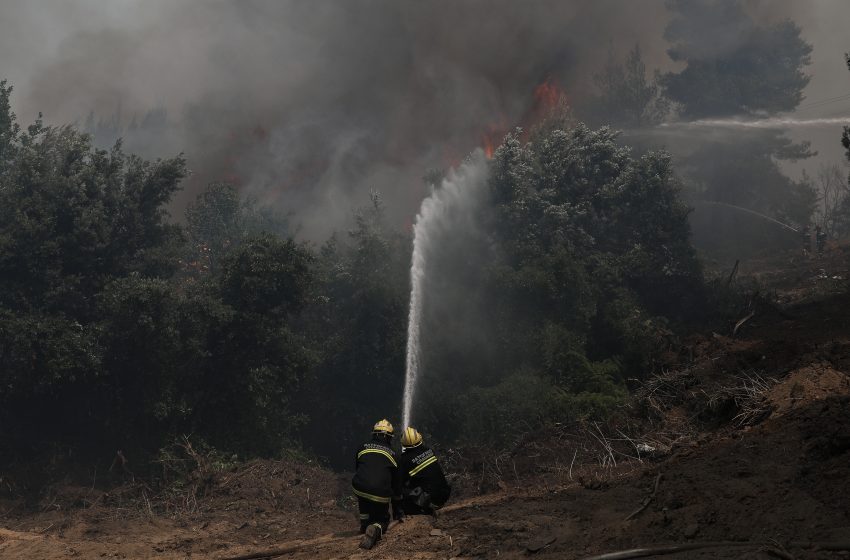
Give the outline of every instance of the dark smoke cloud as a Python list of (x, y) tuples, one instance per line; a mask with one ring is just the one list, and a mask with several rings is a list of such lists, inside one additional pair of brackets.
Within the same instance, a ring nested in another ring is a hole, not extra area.
[[(49, 122), (84, 121), (90, 111), (103, 118), (120, 113), (121, 129), (151, 109), (165, 109), (168, 118), (152, 134), (143, 127), (124, 132), (129, 148), (154, 157), (185, 151), (194, 173), (176, 211), (210, 180), (232, 180), (246, 192), (295, 213), (303, 237), (318, 239), (344, 224), (351, 207), (365, 202), (368, 189), (380, 190), (400, 224), (410, 220), (426, 190), (421, 178), (427, 169), (446, 167), (481, 143), (482, 134), (518, 123), (533, 105), (532, 89), (548, 78), (562, 87), (576, 105), (592, 90), (592, 76), (611, 48), (619, 54), (639, 41), (650, 68), (672, 69), (663, 32), (669, 18), (663, 0), (544, 0), (328, 1), (224, 0), (72, 0), (5, 2), (0, 23), (0, 74), (16, 84), (15, 108), (25, 119), (42, 110)], [(754, 18), (799, 13), (796, 2), (779, 3), (747, 1)], [(104, 132), (101, 143), (113, 140)]]
[(584, 95), (593, 64), (605, 56), (610, 46), (626, 48), (651, 30), (659, 38), (665, 15), (660, 1), (650, 6), (622, 2), (590, 0), (575, 2), (456, 1), (416, 2), (380, 1), (255, 1), (185, 0), (180, 2), (120, 0), (107, 9), (93, 1), (42, 3), (19, 2), (5, 6), (0, 36), (26, 35), (24, 44), (7, 64), (20, 94), (15, 101), (22, 116), (44, 111), (49, 122), (82, 121), (90, 111), (105, 117), (120, 111), (124, 123), (152, 108), (164, 107), (168, 114), (168, 134), (138, 142), (127, 132), (129, 147), (153, 156), (184, 150), (195, 174), (184, 197), (189, 198), (208, 181), (225, 179), (238, 182), (247, 192), (296, 212), (305, 236), (319, 237), (342, 222), (353, 205), (363, 203), (367, 189), (377, 188), (400, 215), (411, 216), (426, 190), (420, 178), (427, 169), (454, 163), (479, 144), (485, 131), (511, 127), (532, 106), (532, 89), (549, 77), (574, 97)]

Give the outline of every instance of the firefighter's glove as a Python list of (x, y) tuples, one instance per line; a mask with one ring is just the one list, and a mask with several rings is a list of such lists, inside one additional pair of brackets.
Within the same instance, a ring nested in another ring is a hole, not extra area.
[(419, 495), (416, 500), (416, 505), (423, 509), (429, 509), (431, 506), (431, 497), (429, 493), (422, 491)]

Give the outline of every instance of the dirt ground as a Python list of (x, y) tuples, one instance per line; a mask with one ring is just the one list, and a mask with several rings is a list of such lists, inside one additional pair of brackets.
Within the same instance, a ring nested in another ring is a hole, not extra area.
[(125, 499), (118, 489), (108, 492), (69, 485), (48, 495), (35, 508), (9, 496), (0, 500), (0, 558), (102, 558), (223, 559), (270, 549), (289, 548), (283, 558), (417, 559), (470, 558), (580, 558), (623, 549), (707, 541), (750, 541), (758, 545), (749, 548), (725, 547), (675, 554), (675, 558), (850, 558), (850, 552), (827, 551), (801, 546), (801, 541), (850, 542), (850, 292), (850, 253), (837, 246), (822, 260), (782, 256), (764, 262), (742, 263), (738, 278), (758, 282), (771, 303), (753, 306), (754, 314), (731, 336), (733, 327), (680, 342), (675, 362), (640, 390), (619, 424), (562, 426), (519, 443), (511, 452), (479, 462), (453, 455), (445, 461), (459, 470), (456, 496), (437, 518), (417, 517), (395, 525), (373, 551), (359, 551), (353, 500), (348, 495), (348, 477), (297, 461), (257, 461), (215, 474), (173, 511), (164, 512), (138, 498)]

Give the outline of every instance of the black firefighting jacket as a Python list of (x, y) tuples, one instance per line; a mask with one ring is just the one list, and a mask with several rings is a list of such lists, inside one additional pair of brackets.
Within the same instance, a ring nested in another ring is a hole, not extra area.
[(401, 472), (403, 489), (412, 489), (419, 487), (431, 496), (431, 501), (437, 506), (442, 506), (449, 497), (450, 488), (443, 471), (433, 451), (424, 445), (405, 449), (400, 457), (399, 468)]
[(355, 473), (352, 484), (355, 495), (374, 502), (387, 503), (401, 500), (401, 480), (399, 474), (396, 456), (391, 448), (375, 440), (362, 445), (356, 456), (355, 463)]

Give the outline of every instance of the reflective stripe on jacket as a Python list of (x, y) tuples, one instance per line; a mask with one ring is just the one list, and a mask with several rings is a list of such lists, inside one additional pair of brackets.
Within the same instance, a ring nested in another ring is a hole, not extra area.
[(401, 472), (403, 488), (410, 489), (420, 487), (424, 491), (430, 494), (437, 505), (442, 505), (449, 496), (450, 488), (437, 458), (431, 449), (422, 445), (405, 449), (399, 459), (399, 468)]
[(373, 441), (363, 445), (358, 451), (355, 461), (355, 474), (352, 480), (352, 484), (355, 495), (374, 502), (388, 503), (393, 499), (397, 500), (401, 499), (401, 486), (396, 457), (392, 449), (381, 443)]

